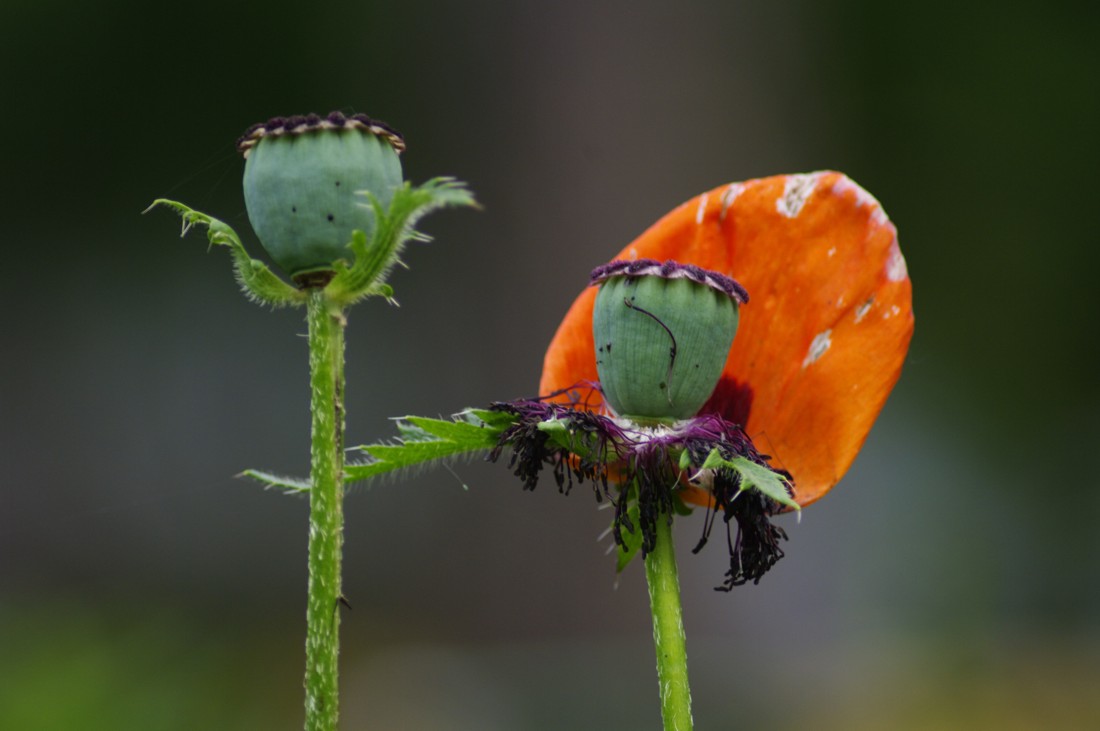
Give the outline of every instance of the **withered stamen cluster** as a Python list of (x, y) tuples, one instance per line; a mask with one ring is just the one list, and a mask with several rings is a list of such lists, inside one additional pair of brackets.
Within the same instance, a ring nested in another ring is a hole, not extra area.
[[(498, 461), (506, 448), (513, 450), (509, 465), (528, 491), (534, 489), (544, 466), (550, 465), (560, 492), (568, 494), (574, 482), (591, 481), (598, 502), (607, 497), (615, 507), (613, 534), (617, 545), (625, 547), (624, 533), (641, 532), (643, 556), (654, 549), (657, 520), (671, 520), (686, 480), (700, 476), (703, 463), (715, 448), (726, 461), (740, 456), (780, 474), (790, 487), (790, 474), (770, 467), (768, 456), (760, 454), (742, 428), (716, 415), (699, 416), (670, 425), (644, 426), (545, 400), (520, 400), (493, 404), (493, 410), (509, 413), (518, 420), (501, 435), (488, 460)], [(729, 468), (706, 470), (706, 485), (713, 499), (713, 508), (707, 507), (702, 535), (693, 552), (698, 552), (708, 540), (717, 514), (721, 511), (726, 525), (730, 564), (724, 584), (716, 589), (728, 591), (734, 586), (758, 581), (784, 554), (777, 543), (788, 536), (768, 519), (782, 509), (778, 503), (756, 490), (741, 490), (739, 473)], [(570, 447), (560, 445), (539, 425), (557, 420), (571, 438)], [(628, 510), (636, 502), (639, 525), (635, 525)], [(680, 454), (687, 454), (685, 468), (681, 469)], [(736, 537), (730, 530), (731, 521), (737, 524)]]

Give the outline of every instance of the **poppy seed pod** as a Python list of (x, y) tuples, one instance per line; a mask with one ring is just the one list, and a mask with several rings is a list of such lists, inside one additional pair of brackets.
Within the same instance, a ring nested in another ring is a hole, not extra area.
[(375, 210), (361, 193), (369, 191), (386, 210), (403, 178), (398, 153), (405, 148), (401, 136), (385, 125), (360, 114), (348, 117), (336, 111), (324, 118), (314, 115), (273, 119), (251, 127), (237, 143), (246, 160), (243, 184), (247, 213), (257, 236), (272, 259), (300, 285), (326, 282), (337, 260), (352, 258), (348, 246), (354, 230), (363, 230), (369, 239), (375, 231)]
[(716, 388), (737, 330), (739, 305), (748, 299), (742, 286), (726, 276), (691, 265), (643, 259), (634, 261), (616, 261), (593, 270), (590, 283), (600, 285), (592, 317), (597, 370), (605, 401), (618, 416), (658, 420), (685, 419), (696, 415)]

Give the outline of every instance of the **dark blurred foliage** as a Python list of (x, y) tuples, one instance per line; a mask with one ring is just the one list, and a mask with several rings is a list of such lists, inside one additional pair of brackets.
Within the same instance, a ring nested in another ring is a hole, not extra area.
[[(236, 292), (225, 251), (206, 252), (202, 236), (177, 240), (178, 223), (167, 211), (138, 215), (158, 195), (177, 198), (234, 224), (258, 254), (244, 212), (235, 139), (249, 124), (277, 114), (363, 110), (407, 135), (406, 176), (415, 181), (450, 173), (469, 181), (486, 210), (440, 213), (425, 224), (438, 241), (413, 247), (393, 281), (401, 308), (370, 302), (352, 312), (349, 334), (349, 434), (353, 444), (389, 435), (388, 415), (441, 413), (534, 393), (545, 344), (590, 270), (677, 203), (725, 181), (823, 168), (842, 169), (876, 195), (898, 226), (915, 289), (917, 332), (902, 380), (849, 477), (789, 530), (788, 556), (759, 586), (718, 594), (724, 551), (691, 556), (698, 517), (678, 529), (697, 717), (701, 728), (1087, 728), (1100, 718), (1100, 551), (1096, 471), (1086, 459), (1100, 440), (1100, 314), (1094, 281), (1100, 260), (1093, 177), (1100, 161), (1100, 11), (1056, 3), (407, 2), (298, 4), (5, 1), (0, 7), (0, 231), (6, 275), (0, 295), (0, 728), (292, 728), (299, 727), (307, 504), (231, 478), (245, 466), (301, 474), (307, 469), (308, 400), (303, 316), (251, 306)], [(343, 679), (346, 728), (472, 729), (655, 728), (658, 715), (643, 575), (634, 567), (616, 583), (597, 536), (609, 519), (582, 490), (563, 500), (550, 486), (526, 495), (504, 470), (476, 463), (358, 490), (348, 501)]]

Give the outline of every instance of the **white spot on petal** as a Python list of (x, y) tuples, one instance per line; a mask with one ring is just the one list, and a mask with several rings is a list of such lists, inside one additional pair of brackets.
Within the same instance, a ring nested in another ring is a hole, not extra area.
[(731, 183), (722, 194), (721, 199), (720, 220), (724, 221), (727, 212), (737, 198), (742, 193), (744, 187), (744, 183)]
[(802, 175), (791, 175), (786, 178), (783, 194), (777, 199), (776, 208), (779, 213), (789, 218), (797, 217), (808, 199), (813, 192), (818, 180), (818, 174), (804, 174)]
[(831, 346), (831, 329), (822, 332), (815, 336), (810, 346), (802, 365), (803, 369), (820, 359)]
[(867, 300), (856, 308), (854, 312), (855, 315), (854, 322), (859, 323), (866, 315), (870, 309), (873, 303), (873, 297)]
[(707, 193), (700, 196), (699, 204), (696, 215), (696, 224), (701, 225), (704, 220), (709, 196)]
[(835, 246), (830, 248), (827, 252), (827, 256), (830, 258), (834, 256), (837, 250)]
[(886, 275), (889, 280), (895, 282), (901, 281), (907, 278), (907, 266), (905, 260), (895, 239), (891, 247), (886, 267)]

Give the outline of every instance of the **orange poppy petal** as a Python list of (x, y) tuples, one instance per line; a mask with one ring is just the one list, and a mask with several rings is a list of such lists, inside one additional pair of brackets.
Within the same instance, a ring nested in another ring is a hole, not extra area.
[[(900, 373), (914, 326), (910, 282), (894, 229), (876, 199), (840, 172), (818, 173), (778, 176), (722, 186), (686, 202), (665, 216), (614, 258), (672, 260), (694, 264), (732, 276), (746, 288), (751, 300), (742, 308), (740, 325), (719, 385), (704, 411), (720, 413), (743, 426), (761, 449), (794, 476), (797, 502), (807, 506), (835, 485), (851, 465)], [(546, 394), (597, 379), (592, 331), (593, 287), (579, 295), (556, 332), (545, 358), (539, 392)], [(582, 393), (587, 408), (600, 408), (599, 393)]]

